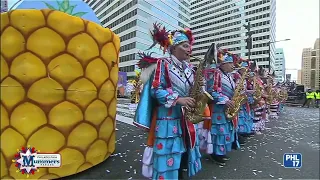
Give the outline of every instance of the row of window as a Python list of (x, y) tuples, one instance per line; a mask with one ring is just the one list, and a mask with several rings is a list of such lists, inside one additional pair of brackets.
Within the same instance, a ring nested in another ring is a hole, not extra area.
[[(215, 19), (226, 16), (227, 15), (232, 14), (240, 11), (238, 10), (240, 9), (234, 9), (223, 13), (208, 17), (204, 19), (202, 19), (198, 21), (192, 22), (191, 25), (193, 25), (201, 22), (206, 21), (213, 19)], [(213, 12), (208, 12), (202, 15), (196, 17), (198, 17), (207, 16), (205, 15), (213, 14)]]
[(266, 18), (270, 16), (270, 14), (268, 13), (266, 14), (256, 16), (246, 19), (246, 22), (257, 20), (264, 18)]
[(270, 23), (269, 19), (268, 21), (265, 21), (252, 24), (251, 27), (258, 27), (270, 24)]
[[(269, 32), (269, 28), (264, 28), (262, 29), (258, 29), (250, 32), (253, 34), (251, 35), (258, 34), (266, 32)], [(247, 32), (246, 35), (248, 35)]]
[(136, 37), (136, 31), (132, 31), (134, 32), (131, 32), (127, 34), (120, 37), (120, 42), (122, 42), (129, 39)]
[(199, 7), (204, 7), (200, 9), (199, 10), (195, 11), (192, 12), (191, 15), (196, 14), (203, 11), (210, 9), (212, 9), (219, 6), (227, 3), (233, 1), (231, 0), (226, 0), (222, 1), (218, 0), (221, 2), (218, 2), (210, 6), (207, 5), (213, 2), (211, 1), (206, 1), (203, 3), (193, 7), (191, 7), (191, 10), (195, 9)]
[(133, 54), (131, 54), (124, 56), (120, 57), (119, 60), (121, 62), (125, 62), (133, 60), (137, 59), (136, 58), (136, 56), (134, 52)]
[(241, 14), (237, 14), (239, 15), (230, 16), (232, 17), (227, 17), (217, 21), (213, 21), (209, 22), (208, 23), (193, 27), (192, 29), (194, 30), (197, 29), (204, 27), (210, 26), (211, 25), (218, 24), (222, 22), (228, 21), (238, 18), (242, 17), (241, 16)]
[(255, 3), (245, 6), (245, 9), (247, 9), (258, 6), (263, 4), (268, 3), (271, 1), (269, 0), (262, 0), (264, 1), (259, 1)]
[(102, 24), (104, 24), (119, 16), (120, 14), (124, 12), (128, 9), (132, 7), (136, 4), (137, 4), (137, 0), (135, 0), (131, 2), (114, 13), (108, 17), (104, 20), (103, 19)]
[[(132, 0), (132, 1), (120, 9), (116, 11), (118, 12), (113, 13), (111, 16), (114, 17), (114, 14), (116, 16), (122, 13), (123, 12), (124, 12), (128, 9), (137, 4), (138, 0)], [(102, 13), (98, 18), (100, 19), (102, 18), (122, 4), (126, 2), (126, 0), (121, 0), (119, 1), (111, 7)], [(95, 13), (98, 14), (100, 9)], [(101, 10), (103, 10), (102, 8)]]
[(268, 47), (268, 43), (261, 43), (259, 44), (255, 44), (254, 43), (253, 48)]
[(133, 49), (136, 47), (136, 42), (134, 42), (129, 44), (128, 44), (120, 47), (120, 52), (123, 52), (128, 50)]
[(117, 29), (113, 31), (115, 34), (118, 34), (133, 27), (137, 25), (137, 20), (134, 20), (129, 23), (124, 25)]
[[(196, 16), (194, 16), (190, 19), (192, 20), (197, 19), (210, 14), (216, 13), (220, 11), (222, 11), (231, 7), (231, 5), (228, 5), (223, 7), (210, 11), (209, 11), (205, 13), (200, 14)], [(220, 17), (224, 15), (231, 14), (226, 12), (224, 13), (219, 14), (221, 15)], [(202, 10), (198, 12), (202, 12), (206, 10), (207, 9), (200, 9)], [(213, 6), (215, 6), (214, 4)], [(238, 8), (237, 10), (239, 10)]]
[[(108, 24), (108, 28), (110, 28), (110, 29), (119, 24), (122, 22), (123, 22), (128, 19), (136, 15), (137, 15), (137, 9), (134, 10), (120, 18), (109, 25)], [(103, 20), (102, 24), (104, 24), (108, 21), (105, 20)]]
[(134, 71), (135, 67), (135, 65), (131, 65), (129, 66), (121, 67), (120, 66), (119, 71), (124, 72), (130, 72)]
[[(236, 25), (241, 24), (241, 21), (236, 21), (234, 22), (233, 22), (225, 24), (218, 26), (213, 27), (208, 29), (201, 30), (193, 33), (194, 34), (199, 34), (207, 32), (217, 31), (216, 30), (228, 27)], [(192, 30), (194, 29), (193, 27)]]
[(198, 42), (194, 43), (194, 45), (205, 44), (205, 43), (216, 42), (222, 41), (227, 39), (231, 39), (241, 37), (241, 35), (239, 34), (236, 34), (232, 35), (221, 37), (208, 40)]
[[(256, 55), (267, 54), (270, 52), (267, 50), (262, 50), (264, 51), (259, 51), (251, 52), (251, 55)], [(245, 53), (245, 56), (248, 56), (248, 53)]]
[(270, 38), (269, 35), (267, 35), (265, 36), (255, 37), (254, 36), (253, 41), (258, 41), (268, 39)]
[(260, 12), (266, 11), (270, 9), (270, 6), (265, 7), (261, 8), (246, 12), (246, 15), (256, 14)]
[(209, 37), (220, 35), (233, 32), (239, 31), (242, 29), (239, 27), (235, 28), (234, 28), (218, 32), (210, 34), (203, 35), (201, 36), (195, 37), (195, 40)]

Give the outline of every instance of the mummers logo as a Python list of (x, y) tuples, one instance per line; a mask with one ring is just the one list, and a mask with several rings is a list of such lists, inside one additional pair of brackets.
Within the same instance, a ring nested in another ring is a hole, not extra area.
[(14, 162), (16, 167), (17, 167), (17, 171), (15, 172), (20, 172), (27, 175), (28, 178), (31, 173), (33, 175), (36, 171), (39, 172), (39, 168), (45, 167), (50, 168), (59, 168), (61, 165), (61, 156), (62, 155), (58, 154), (40, 153), (40, 151), (29, 145), (27, 148), (23, 147), (22, 146), (21, 150), (18, 149), (16, 154), (15, 155), (15, 159), (12, 161)]

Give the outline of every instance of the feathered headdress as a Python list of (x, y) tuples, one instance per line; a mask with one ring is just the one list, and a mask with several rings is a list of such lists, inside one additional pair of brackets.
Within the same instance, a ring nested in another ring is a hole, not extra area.
[(234, 63), (234, 58), (233, 54), (226, 49), (219, 49), (217, 53), (217, 64), (219, 65), (225, 63)]
[(171, 32), (166, 30), (166, 28), (160, 23), (154, 23), (153, 26), (153, 30), (151, 31), (150, 32), (153, 40), (153, 44), (146, 50), (149, 50), (155, 46), (158, 43), (163, 50), (164, 55), (165, 53), (169, 47), (173, 45), (177, 45), (183, 42), (189, 42), (191, 46), (194, 42), (194, 38), (192, 33), (190, 29), (188, 28), (186, 28), (182, 30), (171, 31)]
[(160, 59), (156, 58), (155, 58), (151, 56), (153, 53), (154, 52), (148, 53), (138, 52), (138, 55), (140, 59), (137, 64), (139, 68), (143, 69), (147, 68), (151, 65), (157, 63), (157, 61)]

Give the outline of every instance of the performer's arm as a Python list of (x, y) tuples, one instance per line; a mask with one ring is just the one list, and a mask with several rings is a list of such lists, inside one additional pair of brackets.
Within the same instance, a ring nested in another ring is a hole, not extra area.
[(230, 100), (227, 96), (223, 94), (221, 87), (222, 83), (221, 85), (221, 74), (217, 72), (215, 72), (214, 75), (213, 79), (214, 79), (212, 90), (211, 94), (214, 100), (214, 103), (217, 104), (226, 104), (226, 102)]
[(155, 73), (151, 89), (151, 94), (156, 100), (157, 98), (158, 103), (165, 106), (167, 108), (171, 108), (169, 107), (175, 106), (178, 98), (179, 97), (177, 92), (173, 92), (171, 86), (170, 81), (168, 78), (167, 64), (166, 64), (164, 60), (159, 60), (157, 63), (157, 67)]

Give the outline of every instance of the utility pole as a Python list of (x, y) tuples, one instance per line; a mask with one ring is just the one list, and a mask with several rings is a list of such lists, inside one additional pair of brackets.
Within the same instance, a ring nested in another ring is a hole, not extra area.
[(251, 61), (250, 56), (251, 56), (252, 42), (252, 33), (250, 27), (251, 29), (251, 24), (252, 23), (248, 22), (248, 25), (243, 25), (247, 30), (248, 31), (247, 34), (248, 36), (246, 40), (247, 45), (246, 47), (248, 50), (248, 60)]

